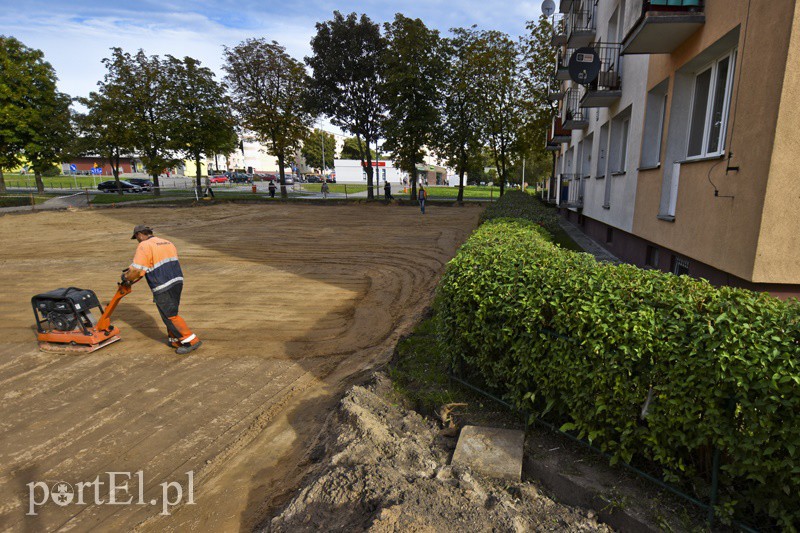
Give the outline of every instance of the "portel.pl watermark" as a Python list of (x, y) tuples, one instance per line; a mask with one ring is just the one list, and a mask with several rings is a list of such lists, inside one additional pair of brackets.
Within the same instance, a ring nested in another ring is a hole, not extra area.
[[(174, 481), (166, 481), (160, 484), (161, 490), (160, 498), (145, 499), (144, 471), (132, 472), (106, 472), (106, 478), (98, 476), (92, 481), (72, 483), (64, 481), (34, 481), (27, 484), (29, 495), (27, 516), (36, 516), (38, 508), (50, 502), (61, 507), (72, 505), (161, 505), (160, 515), (170, 515), (170, 508), (183, 502), (184, 490), (180, 482)], [(194, 471), (186, 472), (187, 480), (186, 499), (185, 504), (194, 506)], [(135, 500), (130, 487), (131, 482), (135, 483), (138, 496)]]

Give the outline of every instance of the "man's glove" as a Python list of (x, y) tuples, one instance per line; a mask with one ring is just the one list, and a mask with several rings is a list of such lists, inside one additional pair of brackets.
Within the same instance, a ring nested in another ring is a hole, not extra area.
[(131, 281), (128, 280), (126, 276), (129, 270), (128, 268), (127, 268), (122, 271), (121, 278), (121, 284), (127, 286), (131, 286)]

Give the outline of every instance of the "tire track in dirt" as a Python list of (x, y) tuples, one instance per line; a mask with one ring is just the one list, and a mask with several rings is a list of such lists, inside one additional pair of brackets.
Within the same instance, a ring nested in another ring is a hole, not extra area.
[[(429, 302), (442, 267), (475, 225), (479, 209), (439, 209), (422, 218), (416, 209), (374, 205), (330, 206), (273, 204), (266, 206), (220, 206), (195, 209), (112, 209), (25, 215), (25, 225), (0, 216), (0, 239), (26, 241), (26, 248), (4, 250), (0, 282), (8, 296), (0, 306), (0, 479), (0, 529), (127, 530), (135, 527), (150, 531), (197, 529), (232, 530), (251, 527), (295, 487), (304, 470), (306, 446), (346, 384), (387, 359), (396, 340), (411, 327)], [(134, 250), (129, 228), (143, 222), (177, 244), (186, 280), (181, 312), (205, 342), (201, 352), (181, 360), (159, 343), (164, 334), (146, 286), (139, 286), (122, 303), (114, 318), (124, 340), (87, 356), (55, 356), (34, 351), (29, 298), (34, 294), (62, 286), (92, 287), (104, 302)], [(188, 469), (195, 472), (196, 506), (178, 506), (170, 516), (158, 516), (161, 507), (91, 505), (84, 507), (43, 506), (38, 517), (25, 517), (28, 482), (38, 480), (88, 481), (111, 470), (125, 472), (144, 471), (146, 497), (160, 496), (160, 482), (181, 480)]]

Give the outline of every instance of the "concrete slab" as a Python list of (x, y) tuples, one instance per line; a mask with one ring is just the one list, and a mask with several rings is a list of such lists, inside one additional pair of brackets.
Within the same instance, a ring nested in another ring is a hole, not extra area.
[(521, 481), (524, 442), (525, 436), (523, 431), (496, 428), (472, 426), (465, 426), (461, 431), (451, 463), (453, 465), (467, 466), (475, 471), (490, 477), (504, 479), (517, 482)]

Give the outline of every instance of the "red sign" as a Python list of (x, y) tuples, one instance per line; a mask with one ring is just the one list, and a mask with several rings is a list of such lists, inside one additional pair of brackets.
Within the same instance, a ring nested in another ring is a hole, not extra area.
[[(386, 166), (386, 162), (384, 161), (377, 162), (373, 161), (372, 164), (373, 167), (384, 167)], [(367, 165), (367, 163), (366, 162), (362, 162), (362, 166), (366, 167)]]

